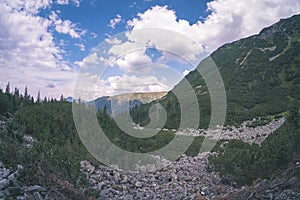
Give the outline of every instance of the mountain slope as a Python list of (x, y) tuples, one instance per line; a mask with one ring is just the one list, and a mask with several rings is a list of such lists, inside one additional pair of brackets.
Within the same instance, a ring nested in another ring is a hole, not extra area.
[(150, 103), (150, 102), (161, 98), (167, 94), (167, 92), (153, 92), (151, 93), (129, 93), (112, 96), (105, 96), (98, 98), (95, 100), (88, 103), (94, 105), (96, 111), (106, 109), (108, 113), (112, 113), (111, 105), (112, 103), (113, 102), (120, 106), (121, 110), (129, 107), (130, 109), (136, 106), (142, 105), (142, 104), (146, 103)]
[[(272, 26), (265, 28), (258, 34), (223, 46), (210, 55), (216, 64), (222, 76), (225, 87), (227, 99), (227, 111), (226, 124), (238, 124), (243, 121), (249, 119), (282, 113), (286, 111), (290, 100), (295, 99), (300, 99), (300, 19), (300, 15), (296, 15), (290, 18), (282, 20)], [(201, 114), (200, 127), (208, 127), (211, 109), (209, 93), (204, 80), (196, 69), (187, 75), (186, 78), (192, 86), (197, 96)], [(180, 106), (178, 101), (172, 90), (165, 98), (159, 101), (168, 112), (168, 119), (165, 125), (168, 128), (178, 128), (180, 120)], [(132, 111), (132, 115), (135, 121), (145, 125), (150, 121), (147, 115), (148, 109), (151, 105), (146, 105)], [(197, 67), (198, 69), (206, 65), (209, 59), (204, 59)], [(192, 112), (192, 107), (185, 112)], [(173, 89), (180, 87), (182, 82)]]

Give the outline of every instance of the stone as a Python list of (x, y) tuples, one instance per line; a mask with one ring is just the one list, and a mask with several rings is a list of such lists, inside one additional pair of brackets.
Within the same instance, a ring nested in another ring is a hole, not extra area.
[(105, 183), (104, 182), (100, 182), (99, 184), (98, 182), (98, 189), (102, 190), (101, 189), (105, 186)]
[(37, 191), (39, 192), (46, 191), (46, 189), (40, 186), (36, 185), (33, 186), (25, 187), (22, 189), (26, 192), (30, 192)]
[(0, 117), (0, 121), (4, 123), (7, 121), (7, 117), (1, 115)]
[(11, 171), (8, 169), (3, 169), (2, 172), (1, 177), (3, 178), (7, 178), (10, 174)]
[(140, 188), (144, 185), (140, 182), (138, 180), (135, 184), (135, 187)]
[(8, 176), (8, 180), (12, 180), (17, 178), (19, 175), (18, 171), (17, 171), (13, 173)]
[(23, 138), (24, 142), (28, 143), (29, 144), (33, 144), (35, 141), (35, 139), (30, 135), (24, 135)]
[(4, 180), (0, 180), (0, 190), (1, 190), (9, 186), (10, 182), (8, 179), (2, 179)]
[(134, 200), (134, 199), (133, 195), (127, 195), (123, 197), (123, 200)]
[(155, 172), (156, 170), (156, 166), (153, 164), (147, 164), (146, 167), (146, 171), (149, 172)]
[(42, 195), (38, 192), (34, 192), (33, 195), (35, 200), (43, 200), (43, 199)]
[(25, 168), (21, 165), (17, 165), (17, 169), (19, 170), (23, 170)]

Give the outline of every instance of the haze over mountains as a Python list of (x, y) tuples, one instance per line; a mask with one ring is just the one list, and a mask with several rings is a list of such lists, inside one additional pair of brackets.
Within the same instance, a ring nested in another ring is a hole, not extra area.
[[(83, 103), (89, 106), (90, 106), (94, 107), (96, 111), (103, 110), (105, 109), (107, 112), (111, 114), (112, 112), (111, 106), (112, 104), (113, 103), (118, 106), (120, 110), (117, 112), (122, 112), (122, 110), (127, 109), (131, 109), (135, 107), (135, 106), (139, 106), (146, 103), (149, 103), (155, 100), (160, 99), (165, 96), (168, 92), (153, 92), (145, 93), (139, 92), (141, 93), (128, 93), (111, 96), (103, 96), (91, 101), (79, 100)], [(66, 101), (71, 102), (75, 101), (76, 102), (80, 101), (77, 99), (73, 99), (72, 97), (68, 97), (67, 99), (66, 97)]]
[(96, 108), (95, 109), (96, 111), (106, 109), (107, 113), (112, 113), (111, 106), (112, 102), (119, 106), (121, 110), (122, 106), (124, 110), (125, 108), (130, 109), (131, 109), (136, 106), (139, 106), (146, 103), (149, 103), (155, 100), (159, 99), (163, 97), (168, 93), (166, 92), (153, 92), (151, 93), (128, 93), (112, 96), (106, 96), (98, 98), (93, 101), (88, 102), (87, 105), (91, 105)]

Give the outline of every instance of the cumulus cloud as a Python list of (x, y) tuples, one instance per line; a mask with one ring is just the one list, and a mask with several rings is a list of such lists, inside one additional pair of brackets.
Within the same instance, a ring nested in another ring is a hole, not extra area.
[(122, 41), (120, 39), (113, 37), (112, 38), (108, 38), (104, 40), (109, 44), (117, 45), (122, 43)]
[(94, 65), (99, 63), (104, 60), (102, 59), (104, 58), (99, 57), (96, 52), (95, 52), (91, 54), (86, 57), (81, 61), (75, 61), (74, 64), (76, 64), (82, 68), (87, 68), (92, 66), (90, 65)]
[(110, 37), (110, 39), (106, 41), (111, 44), (114, 44), (108, 51), (109, 58), (107, 59), (102, 58), (102, 59), (106, 65), (114, 66), (118, 66), (122, 70), (126, 71), (130, 71), (139, 66), (152, 63), (152, 59), (148, 56), (145, 53), (146, 48), (144, 44), (135, 42), (128, 41), (121, 43), (121, 40), (120, 40), (116, 38), (112, 39)]
[(149, 75), (141, 76), (132, 75), (112, 76), (105, 80), (99, 78), (99, 76), (94, 74), (88, 73), (80, 73), (77, 79), (76, 92), (75, 90), (74, 98), (81, 98), (85, 100), (92, 100), (100, 96), (111, 96), (124, 93), (147, 92), (167, 91), (171, 89), (166, 80), (159, 80), (157, 77)]
[(49, 17), (51, 21), (54, 25), (55, 29), (58, 33), (68, 34), (69, 35), (73, 38), (79, 38), (86, 33), (86, 30), (83, 30), (77, 27), (76, 24), (73, 23), (69, 20), (63, 20), (53, 11), (52, 11), (50, 16)]
[(79, 43), (75, 43), (74, 45), (80, 48), (81, 51), (85, 51), (85, 46), (83, 44)]
[(166, 91), (170, 89), (171, 88), (161, 81), (156, 78), (158, 77), (152, 76), (144, 76), (138, 77), (134, 75), (130, 76), (131, 75), (124, 75), (122, 76), (118, 76), (110, 77), (108, 78), (108, 82), (112, 91), (117, 94), (123, 93), (140, 92), (151, 92), (162, 91)]
[(136, 52), (132, 52), (125, 55), (124, 56), (117, 59), (114, 64), (118, 66), (122, 69), (126, 71), (130, 71), (133, 70), (138, 67), (141, 67), (141, 65), (151, 64), (153, 60), (142, 51), (134, 51)]
[(115, 29), (115, 26), (122, 21), (122, 16), (118, 14), (116, 17), (116, 18), (110, 20), (109, 26), (113, 29)]
[[(71, 2), (68, 0), (56, 0), (56, 3), (60, 5), (67, 5)], [(73, 2), (78, 8), (80, 5), (80, 1), (78, 0), (71, 0), (72, 4)]]
[(10, 8), (14, 8), (17, 11), (22, 11), (30, 14), (34, 14), (38, 13), (40, 9), (44, 9), (50, 6), (52, 2), (51, 0), (38, 0), (34, 1), (28, 0), (21, 0), (23, 1), (17, 0), (3, 0), (1, 4), (5, 5)]
[(147, 10), (143, 13), (139, 13), (136, 18), (128, 21), (127, 24), (130, 29), (154, 28), (158, 28), (170, 30), (178, 32), (190, 38), (205, 47), (205, 50), (210, 52), (225, 43), (229, 42), (258, 33), (263, 27), (270, 25), (276, 22), (281, 18), (285, 18), (300, 12), (300, 2), (297, 0), (258, 0), (248, 1), (244, 0), (240, 1), (232, 0), (215, 0), (207, 3), (208, 9), (211, 13), (203, 22), (199, 21), (191, 25), (187, 20), (182, 19), (178, 19), (175, 12), (166, 6), (155, 6)]
[[(12, 87), (17, 87), (21, 88), (27, 85), (34, 97), (40, 89), (42, 95), (56, 97), (63, 93), (69, 95), (67, 91), (72, 91), (72, 87), (74, 82), (75, 72), (63, 58), (64, 51), (60, 46), (60, 44), (56, 44), (53, 36), (52, 25), (52, 21), (44, 17), (39, 16), (40, 11), (51, 6), (52, 0), (39, 0), (35, 1), (27, 0), (5, 0), (0, 2), (0, 66), (1, 70), (0, 77), (2, 81), (2, 88), (9, 81)], [(47, 87), (54, 83), (57, 88)]]

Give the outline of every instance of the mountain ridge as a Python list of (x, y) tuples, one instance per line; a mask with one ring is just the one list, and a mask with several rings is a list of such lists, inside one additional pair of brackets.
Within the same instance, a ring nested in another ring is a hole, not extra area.
[[(226, 92), (227, 104), (227, 115), (225, 124), (232, 125), (238, 124), (246, 120), (250, 120), (256, 117), (265, 117), (269, 115), (275, 115), (284, 112), (288, 109), (289, 101), (293, 99), (300, 99), (300, 81), (300, 72), (299, 68), (300, 62), (300, 15), (295, 15), (287, 19), (283, 19), (272, 25), (261, 30), (260, 33), (231, 43), (226, 44), (220, 47), (207, 58), (200, 62), (197, 68), (201, 68), (207, 64), (209, 58), (213, 59), (219, 70), (223, 79)], [(208, 127), (211, 111), (211, 105), (209, 92), (204, 79), (203, 79), (196, 68), (185, 77), (189, 82), (197, 95), (201, 116), (199, 123), (201, 128)], [(180, 105), (172, 90), (165, 98), (159, 101), (168, 112), (168, 119), (165, 125), (166, 128), (178, 128), (180, 120)], [(149, 124), (150, 120), (147, 113), (151, 105), (145, 105), (135, 110), (132, 114), (134, 121), (143, 125)], [(181, 81), (174, 89), (184, 83)]]

